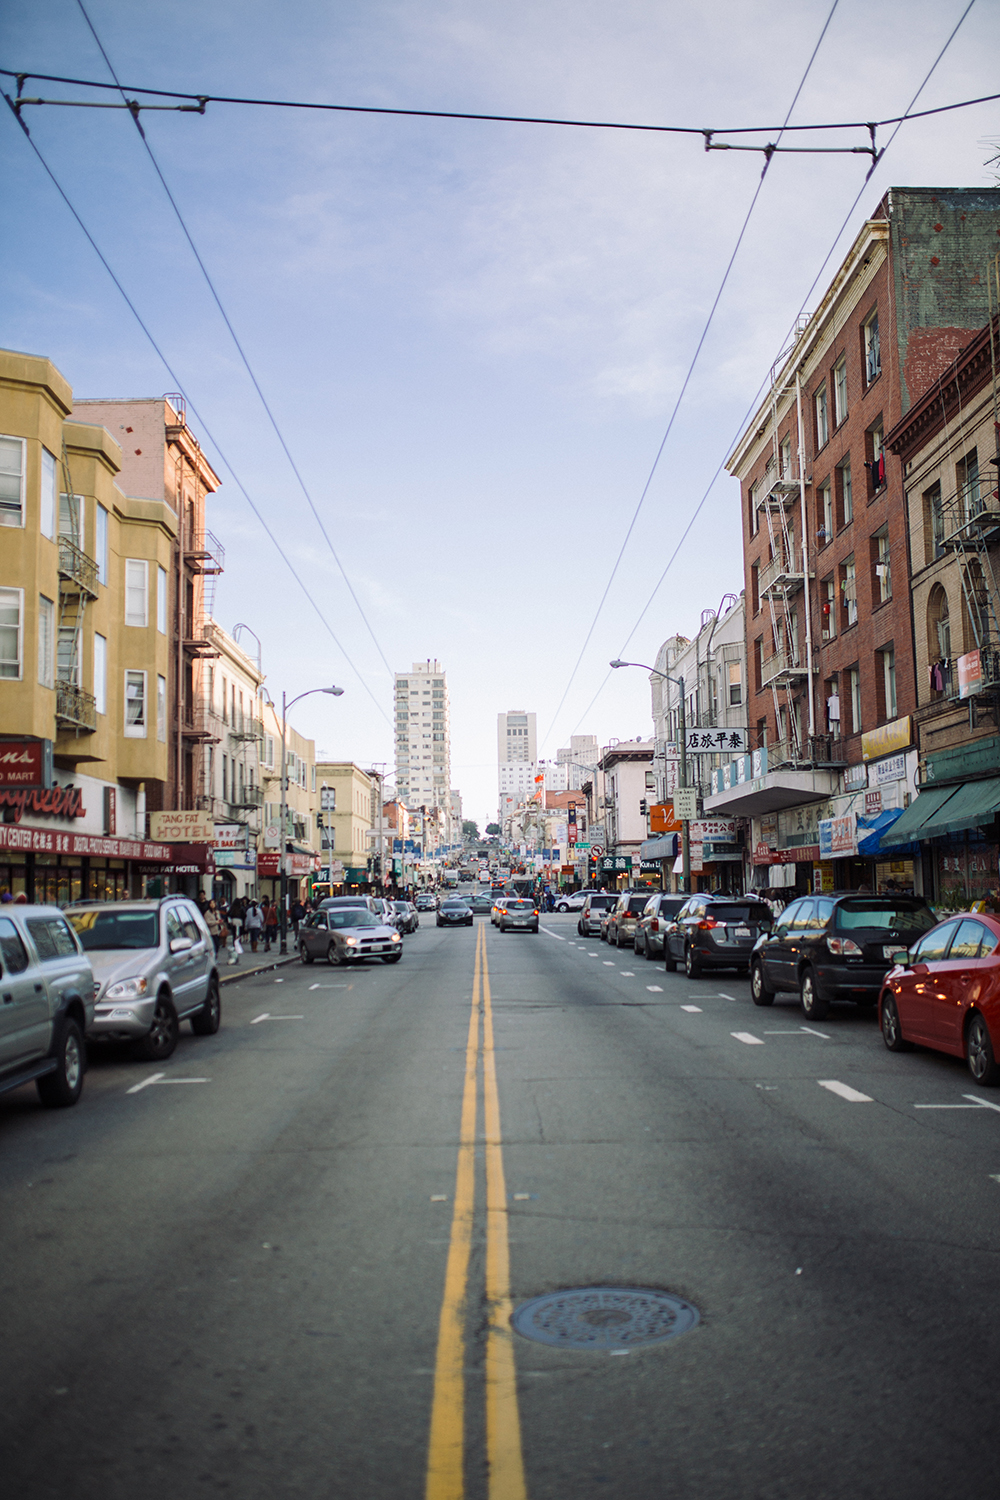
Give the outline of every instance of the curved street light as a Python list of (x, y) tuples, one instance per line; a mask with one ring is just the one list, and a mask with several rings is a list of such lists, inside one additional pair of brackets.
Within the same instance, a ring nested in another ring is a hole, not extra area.
[[(674, 677), (646, 664), (615, 659), (608, 663), (613, 670), (625, 667), (638, 667), (677, 685), (680, 691), (679, 706), (680, 764), (679, 771), (681, 787), (687, 788), (686, 730), (685, 707), (685, 686), (683, 677)], [(690, 894), (690, 840), (689, 819), (682, 820), (682, 872), (683, 894)]]
[(286, 844), (287, 816), (286, 725), (287, 710), (304, 697), (319, 693), (335, 696), (343, 696), (344, 689), (335, 685), (307, 690), (289, 701), (283, 691), (282, 696), (281, 776), (280, 845), (280, 954), (287, 954), (287, 856)]

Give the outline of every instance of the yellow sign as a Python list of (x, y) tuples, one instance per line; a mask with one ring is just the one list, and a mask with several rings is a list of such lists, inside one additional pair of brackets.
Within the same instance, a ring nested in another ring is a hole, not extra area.
[(154, 811), (150, 816), (150, 836), (155, 841), (167, 843), (200, 843), (215, 844), (215, 829), (213, 815), (209, 812), (193, 810)]
[(862, 734), (862, 761), (870, 761), (900, 750), (905, 750), (910, 746), (912, 738), (910, 715), (881, 726), (874, 730)]

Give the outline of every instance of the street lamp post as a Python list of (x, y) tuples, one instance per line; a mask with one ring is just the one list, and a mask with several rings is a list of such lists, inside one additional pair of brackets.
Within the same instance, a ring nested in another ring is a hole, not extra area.
[(290, 702), (286, 701), (286, 694), (282, 692), (281, 776), (280, 835), (280, 954), (287, 954), (287, 864), (286, 835), (287, 813), (286, 728), (287, 710), (304, 697), (318, 692), (340, 697), (344, 690), (336, 685), (310, 690), (300, 694)]
[[(685, 686), (683, 677), (677, 678), (645, 664), (614, 659), (609, 664), (614, 669), (630, 666), (639, 667), (677, 685), (680, 691), (679, 708), (680, 760), (679, 773), (681, 786), (687, 788), (686, 726), (685, 709)], [(682, 822), (682, 874), (683, 894), (690, 895), (690, 829), (689, 820), (685, 818)]]

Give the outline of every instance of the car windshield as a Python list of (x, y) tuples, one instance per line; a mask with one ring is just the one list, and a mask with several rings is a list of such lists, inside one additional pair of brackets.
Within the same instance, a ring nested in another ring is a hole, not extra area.
[(65, 913), (77, 934), (85, 951), (130, 950), (149, 949), (158, 947), (158, 918), (156, 912), (117, 910), (83, 910)]
[(405, 912), (408, 910), (408, 903), (401, 901), (396, 901), (392, 903), (396, 911)]
[(460, 910), (465, 909), (466, 903), (456, 900), (449, 900), (443, 903), (443, 909), (448, 910)]
[(712, 917), (717, 921), (729, 923), (739, 922), (770, 925), (772, 918), (771, 909), (762, 903), (737, 903), (710, 903), (704, 915)]
[(647, 896), (644, 895), (636, 897), (629, 898), (627, 909), (629, 914), (640, 915), (644, 909), (648, 900)]
[(328, 913), (328, 922), (331, 929), (370, 927), (382, 925), (377, 917), (370, 911), (363, 909), (350, 909), (333, 910)]
[(835, 918), (837, 930), (878, 929), (890, 929), (901, 934), (915, 934), (924, 932), (936, 925), (937, 920), (930, 908), (921, 901), (864, 897), (845, 900), (838, 905)]

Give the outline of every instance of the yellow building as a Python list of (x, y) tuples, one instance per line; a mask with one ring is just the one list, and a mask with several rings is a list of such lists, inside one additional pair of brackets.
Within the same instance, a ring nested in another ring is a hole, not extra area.
[[(284, 846), (288, 861), (289, 890), (292, 898), (306, 893), (308, 878), (318, 866), (319, 844), (317, 774), (315, 742), (302, 736), (290, 725), (286, 725), (285, 737), (286, 785), (286, 822)], [(258, 887), (261, 893), (276, 896), (280, 893), (279, 855), (281, 850), (281, 716), (262, 694), (259, 704), (263, 733), (260, 768), (263, 791), (263, 832), (258, 853)]]
[(373, 782), (371, 777), (353, 762), (319, 762), (315, 768), (321, 796), (324, 785), (327, 790), (327, 809), (323, 814), (325, 826), (332, 827), (334, 848), (323, 851), (323, 865), (341, 865), (344, 873), (331, 883), (346, 887), (366, 884), (369, 880), (368, 860), (371, 847)]
[(146, 841), (146, 802), (161, 800), (168, 773), (169, 685), (171, 654), (170, 568), (179, 523), (173, 510), (162, 501), (129, 498), (120, 487), (121, 448), (103, 426), (69, 419), (73, 393), (61, 373), (44, 357), (0, 350), (0, 800), (7, 820), (0, 827), (0, 890), (25, 891), (31, 899), (64, 901), (87, 895), (117, 897), (141, 892), (143, 877), (171, 864), (171, 850)]

